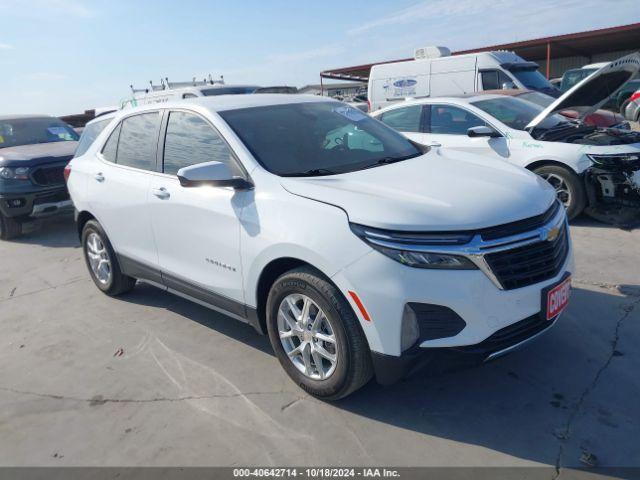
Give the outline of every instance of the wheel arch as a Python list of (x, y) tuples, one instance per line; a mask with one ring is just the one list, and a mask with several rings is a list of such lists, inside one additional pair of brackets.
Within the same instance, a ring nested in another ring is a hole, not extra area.
[(555, 166), (563, 168), (573, 172), (577, 175), (580, 175), (580, 172), (577, 171), (572, 167), (566, 163), (558, 160), (550, 159), (540, 159), (542, 160), (537, 160), (530, 163), (525, 166), (525, 168), (533, 172), (536, 169), (545, 166)]
[(89, 212), (85, 210), (78, 213), (76, 223), (78, 238), (82, 239), (82, 232), (84, 227), (88, 221), (92, 220), (96, 220), (95, 216), (94, 216)]
[(316, 267), (307, 261), (294, 257), (289, 256), (272, 259), (269, 263), (267, 263), (261, 271), (255, 287), (255, 301), (258, 320), (258, 326), (262, 333), (267, 333), (266, 318), (266, 304), (270, 289), (273, 284), (280, 276), (288, 271), (301, 267), (308, 267), (316, 271), (328, 281), (332, 283), (329, 277)]

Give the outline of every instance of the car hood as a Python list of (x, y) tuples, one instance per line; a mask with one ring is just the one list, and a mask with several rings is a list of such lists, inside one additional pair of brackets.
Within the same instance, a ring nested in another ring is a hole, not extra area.
[(302, 178), (284, 177), (280, 180), (284, 188), (290, 193), (339, 207), (346, 212), (351, 222), (378, 228), (408, 231), (444, 231), (477, 229), (499, 225), (539, 215), (549, 208), (555, 197), (555, 191), (542, 179), (530, 172), (502, 161), (466, 153), (437, 149), (417, 158), (356, 172), (331, 176)]
[(533, 129), (549, 116), (555, 113), (565, 110), (573, 110), (578, 111), (580, 120), (599, 109), (613, 95), (617, 93), (626, 82), (636, 77), (640, 69), (640, 53), (633, 53), (609, 63), (582, 80), (553, 102), (546, 108), (527, 125), (526, 130)]
[(30, 167), (46, 163), (69, 160), (72, 158), (77, 146), (77, 141), (63, 141), (61, 142), (55, 142), (0, 148), (0, 166), (25, 167)]

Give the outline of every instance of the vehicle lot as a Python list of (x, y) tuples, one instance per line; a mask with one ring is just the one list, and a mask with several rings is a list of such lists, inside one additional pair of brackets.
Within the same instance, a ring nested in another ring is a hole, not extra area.
[(637, 432), (640, 426), (640, 350), (640, 271), (638, 267), (640, 230), (625, 231), (580, 219), (572, 228), (577, 265), (571, 306), (554, 328), (528, 348), (478, 368), (415, 377), (387, 389), (372, 383), (347, 399), (331, 405), (308, 397), (290, 381), (273, 356), (267, 338), (258, 336), (251, 327), (147, 285), (138, 285), (132, 294), (114, 300), (97, 291), (87, 274), (71, 218), (60, 218), (17, 241), (0, 243), (0, 461), (2, 465), (451, 465), (550, 465), (577, 466), (592, 453), (600, 465), (640, 466)]

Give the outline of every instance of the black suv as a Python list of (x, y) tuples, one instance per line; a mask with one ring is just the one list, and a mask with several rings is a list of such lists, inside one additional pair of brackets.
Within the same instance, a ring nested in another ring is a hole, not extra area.
[(19, 236), (22, 232), (22, 224), (33, 219), (73, 210), (65, 182), (64, 168), (73, 156), (79, 136), (71, 126), (53, 116), (0, 116), (0, 239), (6, 240)]

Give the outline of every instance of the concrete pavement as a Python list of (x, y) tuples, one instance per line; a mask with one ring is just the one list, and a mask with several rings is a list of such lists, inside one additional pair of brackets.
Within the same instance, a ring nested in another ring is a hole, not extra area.
[(343, 401), (331, 405), (310, 398), (288, 380), (271, 351), (267, 338), (258, 336), (249, 326), (146, 285), (138, 285), (133, 293), (114, 300), (97, 291), (86, 271), (71, 219), (50, 220), (43, 228), (15, 242), (0, 242), (0, 465), (157, 465), (265, 465), (514, 466), (529, 465), (576, 466), (593, 459), (601, 466), (640, 466), (637, 437), (640, 425), (640, 230), (627, 232), (580, 219), (572, 228), (577, 264), (572, 302), (567, 312), (554, 328), (529, 347), (480, 368), (418, 376), (386, 389), (373, 383)]

